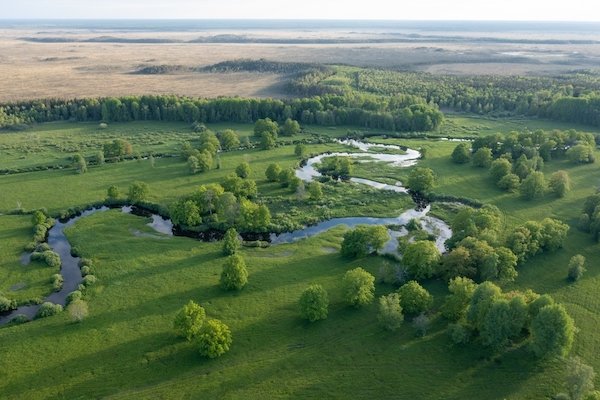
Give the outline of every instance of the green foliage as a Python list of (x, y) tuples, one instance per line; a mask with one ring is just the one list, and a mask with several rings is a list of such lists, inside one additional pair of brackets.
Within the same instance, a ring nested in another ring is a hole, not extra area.
[(587, 399), (589, 394), (594, 390), (594, 381), (596, 374), (591, 366), (585, 364), (581, 358), (577, 357), (570, 357), (566, 363), (566, 385), (570, 400), (582, 400)]
[(323, 186), (320, 182), (316, 181), (312, 181), (307, 185), (307, 189), (311, 200), (316, 201), (320, 201), (323, 197)]
[(538, 314), (540, 310), (546, 306), (555, 304), (554, 300), (549, 294), (545, 294), (536, 298), (536, 299), (529, 303), (529, 312), (531, 319), (535, 318)]
[(212, 358), (218, 357), (229, 351), (232, 343), (232, 335), (228, 326), (218, 320), (210, 319), (204, 323), (197, 337), (197, 344), (200, 354), (205, 357)]
[(200, 331), (204, 324), (206, 317), (205, 311), (203, 307), (191, 300), (187, 304), (182, 307), (177, 313), (173, 322), (173, 326), (178, 336), (183, 337), (190, 341), (201, 332)]
[(43, 318), (55, 315), (62, 312), (63, 311), (63, 307), (59, 304), (55, 304), (50, 302), (44, 302), (40, 307), (37, 312), (35, 316), (36, 319)]
[(342, 282), (342, 288), (345, 302), (350, 305), (357, 308), (369, 304), (373, 301), (375, 288), (374, 283), (375, 279), (374, 276), (369, 273), (362, 268), (360, 267), (347, 271), (344, 276)]
[(417, 280), (429, 278), (433, 276), (441, 256), (439, 251), (433, 242), (426, 240), (421, 240), (409, 244), (406, 248), (403, 254), (402, 261), (407, 268), (409, 273)]
[(464, 164), (469, 162), (471, 158), (471, 152), (470, 145), (466, 143), (461, 143), (456, 146), (451, 155), (451, 158), (454, 163), (460, 164)]
[(484, 345), (497, 349), (501, 349), (507, 345), (510, 339), (514, 339), (518, 337), (524, 327), (528, 317), (528, 311), (527, 306), (522, 297), (518, 296), (510, 300), (500, 299), (495, 299), (484, 317), (480, 330), (480, 336)]
[(87, 172), (87, 163), (84, 157), (79, 154), (75, 154), (73, 157), (73, 165), (76, 171), (80, 174)]
[(76, 290), (70, 293), (69, 293), (66, 299), (66, 304), (69, 304), (77, 300), (81, 300), (83, 296), (82, 292), (78, 290)]
[(512, 165), (510, 161), (504, 158), (500, 158), (495, 160), (491, 163), (490, 172), (492, 178), (497, 184), (506, 176), (512, 172)]
[(240, 147), (240, 141), (239, 136), (234, 130), (230, 129), (226, 129), (218, 134), (218, 138), (220, 142), (220, 145), (223, 150), (228, 151), (236, 149)]
[(404, 320), (404, 316), (402, 311), (402, 307), (400, 303), (400, 295), (397, 293), (392, 293), (386, 296), (381, 296), (379, 299), (378, 315), (377, 316), (378, 321), (383, 328), (390, 331), (396, 331), (402, 324)]
[(259, 119), (255, 122), (254, 127), (254, 137), (261, 138), (265, 132), (270, 134), (276, 138), (277, 134), (279, 128), (277, 122), (273, 121), (269, 118)]
[(481, 330), (485, 321), (487, 314), (495, 301), (499, 299), (502, 293), (500, 288), (494, 284), (488, 281), (486, 281), (478, 285), (471, 298), (467, 312), (467, 322), (476, 329)]
[(119, 198), (120, 194), (118, 187), (114, 185), (111, 185), (107, 190), (107, 199), (109, 200), (113, 200), (113, 201)]
[(291, 136), (299, 134), (301, 130), (300, 124), (296, 121), (291, 119), (292, 118), (287, 118), (284, 123), (280, 130), (281, 134), (284, 136)]
[(501, 178), (497, 183), (497, 186), (501, 189), (512, 193), (516, 192), (519, 188), (521, 184), (519, 176), (514, 174), (510, 173)]
[(17, 308), (17, 303), (15, 300), (11, 300), (1, 295), (0, 296), (0, 312), (7, 312)]
[(562, 305), (555, 304), (543, 307), (533, 319), (531, 325), (531, 347), (535, 355), (539, 357), (556, 356), (565, 356), (569, 352), (573, 342), (576, 328), (573, 320), (568, 314)]
[(60, 291), (62, 288), (64, 281), (64, 280), (61, 274), (54, 274), (51, 279), (52, 285), (54, 291)]
[(578, 254), (570, 258), (568, 269), (568, 279), (574, 282), (579, 280), (583, 275), (586, 272), (585, 263), (586, 260), (584, 256)]
[(297, 157), (301, 158), (305, 156), (307, 149), (306, 145), (300, 143), (296, 145), (294, 149), (294, 153)]
[(425, 312), (430, 308), (433, 303), (433, 296), (416, 281), (410, 281), (398, 288), (398, 292), (400, 296), (400, 302), (403, 310), (408, 314), (413, 315)]
[(316, 167), (321, 174), (333, 177), (335, 179), (345, 179), (349, 178), (352, 174), (353, 170), (353, 163), (350, 157), (340, 156), (335, 156), (331, 157), (327, 157), (323, 159), (321, 164)]
[(243, 162), (237, 166), (235, 170), (236, 175), (239, 177), (243, 179), (248, 178), (252, 172), (250, 165), (246, 162)]
[(101, 150), (100, 150), (95, 154), (94, 159), (96, 165), (103, 165), (105, 162), (105, 156), (103, 151)]
[(566, 153), (568, 158), (571, 162), (576, 164), (593, 163), (595, 160), (594, 151), (594, 147), (588, 144), (578, 144), (568, 149)]
[(564, 197), (571, 189), (571, 183), (570, 178), (567, 172), (562, 170), (553, 173), (549, 181), (548, 185), (550, 190), (555, 196), (560, 197)]
[(280, 165), (276, 163), (271, 163), (273, 164), (269, 164), (269, 165), (265, 171), (265, 175), (269, 182), (277, 182), (279, 179), (280, 174), (282, 171), (282, 169)]
[(125, 156), (131, 155), (133, 153), (133, 149), (131, 143), (123, 139), (115, 139), (113, 142), (104, 144), (103, 150), (104, 156), (113, 159), (119, 159)]
[(410, 173), (407, 183), (408, 187), (412, 190), (416, 192), (423, 192), (421, 193), (429, 192), (433, 188), (435, 179), (433, 171), (429, 168), (421, 167), (415, 167)]
[(463, 277), (457, 277), (450, 280), (448, 284), (448, 289), (450, 294), (446, 296), (445, 302), (442, 308), (442, 315), (448, 319), (454, 321), (458, 321), (462, 319), (466, 316), (466, 311), (477, 285), (473, 280)]
[(448, 325), (448, 335), (454, 344), (459, 345), (465, 344), (469, 342), (471, 338), (471, 333), (467, 327), (460, 323), (452, 323)]
[(522, 197), (527, 200), (530, 200), (542, 197), (545, 193), (547, 188), (546, 182), (544, 176), (542, 172), (532, 171), (522, 182), (520, 188), (520, 192)]
[(225, 234), (223, 240), (223, 246), (222, 251), (224, 255), (232, 255), (237, 252), (241, 245), (241, 239), (238, 233), (234, 228), (229, 228)]
[(146, 183), (137, 181), (133, 183), (129, 188), (128, 193), (128, 200), (133, 204), (138, 204), (146, 201), (149, 194), (149, 187)]
[(248, 273), (244, 259), (239, 255), (235, 254), (230, 256), (229, 256), (223, 265), (223, 269), (221, 274), (220, 281), (221, 287), (226, 290), (240, 290), (248, 283)]
[(313, 284), (306, 288), (303, 292), (299, 300), (300, 312), (302, 318), (314, 322), (318, 320), (322, 320), (327, 318), (328, 312), (329, 300), (327, 292), (321, 285)]
[(70, 302), (67, 308), (69, 315), (74, 322), (80, 322), (87, 317), (89, 313), (88, 304), (84, 301), (80, 299), (77, 299)]
[(176, 202), (170, 207), (170, 217), (172, 221), (175, 225), (186, 226), (191, 227), (200, 225), (202, 222), (202, 218), (200, 214), (200, 210), (194, 201), (190, 200), (181, 199)]
[(477, 167), (485, 168), (489, 168), (492, 162), (493, 158), (491, 149), (486, 147), (482, 147), (477, 150), (473, 155), (472, 160), (473, 165)]
[(191, 155), (187, 158), (187, 163), (190, 173), (193, 174), (197, 173), (200, 169), (199, 159), (195, 156)]
[(389, 239), (389, 235), (386, 228), (383, 226), (373, 226), (359, 225), (356, 228), (345, 233), (344, 236), (341, 248), (341, 252), (344, 257), (355, 258), (363, 257), (382, 248)]

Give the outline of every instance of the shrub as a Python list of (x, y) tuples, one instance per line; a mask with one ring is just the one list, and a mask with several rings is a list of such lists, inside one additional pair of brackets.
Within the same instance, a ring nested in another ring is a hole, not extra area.
[(549, 187), (552, 193), (558, 197), (564, 197), (571, 189), (571, 183), (569, 175), (566, 171), (560, 170), (553, 173), (550, 179), (549, 183)]
[(16, 325), (25, 323), (30, 321), (30, 318), (27, 316), (23, 314), (19, 314), (15, 316), (10, 320), (11, 325), (12, 324), (14, 324)]
[(248, 274), (244, 260), (241, 256), (235, 254), (230, 256), (223, 265), (222, 273), (220, 279), (221, 287), (227, 290), (240, 290), (248, 283)]
[(52, 282), (53, 290), (56, 291), (60, 291), (62, 288), (64, 280), (61, 274), (54, 274), (52, 277)]
[(452, 153), (451, 158), (453, 162), (459, 164), (463, 164), (469, 162), (471, 157), (471, 152), (469, 144), (465, 143), (459, 143), (455, 148)]
[(45, 263), (49, 266), (55, 268), (60, 268), (61, 264), (61, 262), (60, 255), (52, 251), (48, 250), (49, 251), (45, 251), (42, 253)]
[(282, 168), (278, 165), (280, 164), (273, 163), (269, 165), (265, 171), (265, 175), (270, 182), (276, 182), (279, 180), (279, 176), (282, 171)]
[(362, 268), (358, 267), (345, 273), (342, 283), (343, 292), (345, 301), (350, 305), (357, 307), (363, 306), (372, 302), (374, 298), (374, 292), (375, 288), (374, 284), (375, 278), (369, 273)]
[(327, 319), (329, 302), (327, 291), (320, 285), (314, 284), (304, 290), (299, 300), (300, 310), (302, 318), (314, 322), (318, 320)]
[(448, 329), (447, 331), (449, 336), (453, 343), (458, 345), (465, 344), (469, 342), (471, 337), (471, 333), (463, 324), (457, 323), (453, 323), (448, 325)]
[(474, 166), (479, 167), (485, 168), (489, 168), (492, 162), (493, 158), (491, 149), (486, 147), (482, 147), (477, 150), (473, 155), (472, 160)]
[(49, 317), (62, 312), (63, 311), (63, 307), (59, 304), (55, 304), (50, 302), (44, 302), (40, 307), (37, 312), (35, 316), (36, 319), (41, 318)]
[(243, 162), (237, 166), (235, 170), (236, 175), (239, 177), (244, 179), (249, 177), (252, 171), (250, 166), (247, 162)]
[(93, 274), (93, 272), (92, 268), (86, 265), (85, 264), (82, 268), (81, 266), (81, 272), (82, 276), (84, 276), (88, 275)]
[(569, 262), (568, 273), (568, 279), (574, 282), (580, 279), (586, 271), (586, 269), (584, 265), (586, 260), (584, 256), (579, 254), (572, 257)]
[(380, 324), (385, 330), (394, 331), (400, 327), (404, 320), (404, 316), (402, 312), (402, 308), (400, 302), (400, 295), (396, 293), (391, 293), (390, 295), (379, 297), (379, 309), (377, 317)]
[(415, 281), (410, 281), (398, 289), (401, 305), (404, 311), (409, 314), (418, 314), (427, 311), (431, 306), (433, 302), (433, 298), (430, 293), (417, 282)]
[(74, 292), (69, 293), (66, 299), (66, 303), (69, 304), (74, 301), (79, 300), (81, 300), (83, 295), (81, 291), (77, 290), (73, 291)]
[(575, 328), (573, 319), (569, 316), (563, 306), (558, 304), (554, 304), (542, 307), (531, 323), (531, 347), (536, 356), (540, 357), (551, 356), (565, 356), (569, 351), (572, 345), (576, 328)]
[(83, 279), (82, 284), (86, 287), (88, 287), (94, 285), (97, 281), (97, 280), (96, 276), (92, 275), (86, 275)]
[(389, 239), (389, 235), (386, 228), (383, 226), (373, 226), (359, 225), (354, 229), (345, 233), (341, 248), (341, 254), (346, 257), (353, 258), (363, 257), (382, 248)]
[(416, 334), (417, 336), (421, 337), (425, 336), (429, 327), (431, 322), (429, 318), (425, 314), (421, 313), (421, 314), (414, 318), (413, 321), (413, 327), (415, 328)]
[(173, 326), (178, 336), (184, 337), (189, 341), (199, 333), (205, 321), (206, 315), (204, 308), (198, 304), (191, 300), (179, 310), (174, 319)]
[(67, 310), (71, 318), (75, 322), (80, 322), (87, 317), (89, 313), (88, 305), (84, 300), (78, 299), (73, 301), (68, 305)]
[(433, 171), (430, 168), (416, 167), (411, 172), (408, 179), (407, 184), (412, 191), (425, 193), (430, 191), (433, 187), (435, 179)]
[(520, 187), (521, 196), (526, 200), (530, 200), (542, 197), (545, 192), (547, 187), (543, 173), (538, 171), (533, 171), (524, 179)]
[(497, 185), (499, 188), (508, 192), (516, 192), (519, 188), (521, 183), (520, 182), (520, 178), (515, 174), (510, 173), (502, 177), (497, 183)]
[(11, 300), (3, 296), (0, 296), (0, 312), (7, 312), (17, 308), (17, 303), (15, 300)]
[(227, 325), (218, 320), (213, 319), (205, 322), (198, 335), (197, 342), (200, 354), (205, 357), (214, 358), (218, 357), (225, 353), (229, 350), (232, 343), (232, 337), (231, 332)]

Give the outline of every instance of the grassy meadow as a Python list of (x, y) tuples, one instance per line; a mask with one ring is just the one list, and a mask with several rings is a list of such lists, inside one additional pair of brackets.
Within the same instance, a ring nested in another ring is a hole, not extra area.
[[(0, 399), (153, 399), (240, 398), (517, 399), (545, 399), (563, 390), (564, 364), (558, 361), (538, 362), (522, 344), (498, 356), (476, 343), (460, 347), (453, 346), (445, 331), (447, 322), (435, 314), (426, 336), (418, 339), (408, 319), (396, 334), (385, 331), (376, 323), (377, 303), (355, 310), (343, 304), (340, 283), (344, 272), (359, 265), (376, 275), (385, 259), (375, 256), (349, 261), (338, 254), (344, 227), (291, 244), (241, 250), (249, 270), (249, 283), (240, 293), (223, 292), (218, 285), (223, 260), (220, 243), (203, 243), (185, 237), (135, 236), (136, 231), (152, 232), (143, 218), (111, 210), (83, 218), (66, 231), (69, 240), (84, 256), (93, 260), (98, 282), (86, 295), (91, 315), (81, 323), (72, 323), (66, 313), (21, 325), (0, 328), (0, 358), (8, 367), (0, 371)], [(548, 196), (530, 202), (496, 188), (485, 169), (451, 163), (450, 154), (457, 143), (445, 141), (374, 138), (370, 140), (427, 149), (426, 158), (418, 164), (434, 169), (436, 176), (435, 192), (470, 198), (497, 205), (504, 213), (506, 230), (526, 221), (557, 217), (572, 226), (564, 250), (540, 255), (520, 267), (518, 279), (503, 290), (530, 288), (539, 293), (547, 293), (566, 306), (579, 329), (572, 352), (600, 371), (600, 335), (600, 300), (596, 294), (600, 281), (600, 246), (575, 227), (585, 199), (598, 186), (598, 164), (575, 166), (562, 159), (545, 163), (545, 176), (562, 168), (570, 174), (574, 189), (561, 200)], [(244, 160), (250, 163), (262, 197), (275, 214), (301, 216), (315, 211), (275, 183), (267, 183), (263, 171), (273, 161), (292, 168), (299, 162), (290, 145), (267, 151), (254, 150), (221, 153), (221, 169), (190, 176), (184, 161), (178, 158), (143, 159), (91, 167), (86, 174), (76, 174), (73, 169), (52, 170), (0, 176), (0, 212), (6, 213), (19, 205), (25, 209), (46, 208), (53, 214), (104, 199), (108, 185), (117, 185), (123, 194), (134, 180), (146, 181), (150, 187), (150, 201), (164, 206), (201, 184), (219, 182)], [(97, 130), (97, 124), (44, 124), (22, 133), (0, 133), (0, 169), (66, 161), (75, 151), (90, 156), (105, 142), (117, 137), (128, 139), (139, 153), (176, 153), (181, 141), (195, 138), (186, 124), (135, 123), (110, 125), (107, 130)], [(32, 228), (29, 216), (0, 215), (0, 292), (20, 301), (44, 296), (50, 289), (50, 276), (57, 271), (35, 264), (19, 265), (24, 245), (31, 240)], [(231, 351), (216, 360), (202, 359), (192, 344), (175, 337), (171, 323), (177, 310), (191, 298), (204, 307), (209, 317), (220, 319), (230, 327), (234, 338)], [(325, 185), (325, 203), (334, 216), (395, 216), (412, 205), (408, 196), (380, 192), (361, 185), (345, 183)], [(450, 115), (441, 134), (474, 135), (525, 129), (566, 129), (570, 126), (535, 120), (506, 120)], [(300, 319), (297, 301), (305, 286), (320, 283), (330, 293), (329, 319), (311, 324)], [(405, 181), (409, 170), (393, 169), (373, 162), (359, 165), (353, 175), (388, 182)], [(570, 284), (566, 279), (568, 260), (578, 252), (586, 257), (588, 272), (578, 283)], [(447, 292), (444, 282), (436, 280), (424, 283), (434, 296), (434, 311), (439, 309)], [(308, 145), (308, 154), (348, 149), (340, 144)], [(218, 124), (210, 129), (234, 128), (243, 136), (251, 135), (252, 125)], [(311, 129), (332, 136), (343, 136), (350, 127)], [(376, 284), (376, 296), (393, 292), (392, 285)], [(26, 152), (28, 140), (38, 143), (34, 151)]]

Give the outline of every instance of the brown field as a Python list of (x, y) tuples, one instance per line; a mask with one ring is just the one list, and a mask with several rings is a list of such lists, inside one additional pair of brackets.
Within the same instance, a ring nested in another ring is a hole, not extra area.
[[(589, 69), (600, 65), (600, 44), (540, 44), (469, 42), (454, 43), (430, 41), (387, 43), (295, 44), (183, 43), (196, 38), (225, 32), (94, 32), (52, 29), (43, 31), (11, 29), (0, 30), (0, 102), (49, 97), (62, 98), (140, 94), (176, 94), (200, 97), (232, 96), (267, 97), (283, 97), (285, 77), (274, 74), (246, 73), (213, 74), (209, 73), (187, 72), (159, 75), (138, 75), (130, 73), (141, 66), (162, 65), (180, 65), (188, 67), (201, 67), (222, 61), (243, 58), (358, 65), (423, 71), (446, 74), (553, 74), (580, 69)], [(309, 31), (253, 31), (250, 35), (255, 38), (326, 38), (348, 40), (371, 40), (384, 34), (375, 32)], [(37, 43), (23, 40), (24, 37), (43, 38), (68, 38), (74, 40), (83, 40), (102, 36), (109, 36), (124, 39), (156, 38), (182, 41), (182, 43), (152, 44), (126, 43)], [(224, 33), (248, 35), (248, 31)]]

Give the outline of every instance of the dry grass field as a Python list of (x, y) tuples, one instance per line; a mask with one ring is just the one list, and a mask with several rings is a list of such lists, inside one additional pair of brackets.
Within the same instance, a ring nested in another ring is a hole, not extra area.
[[(393, 32), (342, 29), (332, 30), (285, 30), (145, 31), (52, 28), (32, 29), (4, 27), (0, 32), (0, 102), (49, 97), (71, 98), (76, 97), (115, 96), (134, 94), (175, 94), (203, 97), (229, 96), (276, 97), (286, 96), (283, 89), (285, 77), (274, 74), (242, 73), (217, 74), (194, 72), (183, 72), (159, 75), (140, 75), (131, 73), (142, 66), (177, 65), (188, 67), (200, 67), (227, 60), (244, 58), (370, 66), (453, 74), (553, 74), (600, 66), (600, 44), (569, 44), (564, 40), (597, 41), (600, 36), (564, 35), (541, 37), (530, 34), (503, 33), (501, 42), (488, 41), (490, 34), (467, 32), (438, 32), (426, 37), (422, 32), (412, 40)], [(200, 38), (224, 36), (250, 39), (250, 43), (189, 43)], [(120, 40), (165, 40), (173, 43), (136, 43), (84, 42), (102, 37)], [(558, 39), (560, 43), (526, 43), (531, 40)], [(444, 35), (461, 35), (458, 41), (439, 40)], [(337, 43), (310, 43), (311, 40), (330, 40)], [(34, 41), (45, 39), (65, 41), (44, 43)], [(377, 43), (378, 40), (395, 40), (391, 43)], [(285, 43), (299, 40), (308, 42), (291, 44)], [(255, 43), (262, 40), (279, 43)]]

